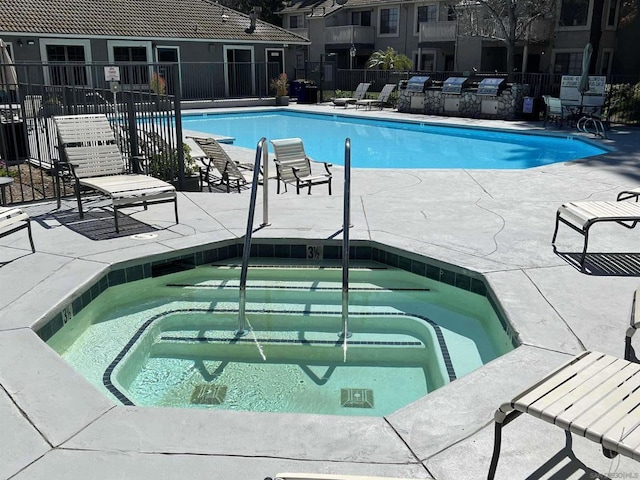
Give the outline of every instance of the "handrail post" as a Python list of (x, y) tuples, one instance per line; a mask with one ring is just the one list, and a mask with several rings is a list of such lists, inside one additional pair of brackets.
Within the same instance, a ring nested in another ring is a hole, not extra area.
[(267, 138), (262, 137), (257, 144), (254, 166), (251, 192), (247, 224), (244, 242), (243, 256), (241, 269), (239, 294), (238, 328), (234, 333), (235, 337), (239, 337), (247, 335), (245, 310), (246, 306), (246, 286), (248, 265), (250, 254), (253, 225), (260, 169), (260, 163)]
[(260, 226), (269, 226), (270, 224), (268, 220), (268, 181), (269, 177), (268, 170), (268, 158), (269, 160), (268, 146), (265, 144), (263, 144), (262, 151), (262, 166), (263, 188), (263, 222)]
[(344, 355), (346, 361), (346, 350), (347, 340), (351, 335), (348, 329), (349, 283), (349, 234), (350, 212), (350, 177), (351, 171), (350, 160), (351, 144), (348, 137), (345, 141), (344, 192), (343, 217), (343, 235), (342, 258), (342, 319), (343, 327), (341, 336), (344, 342)]

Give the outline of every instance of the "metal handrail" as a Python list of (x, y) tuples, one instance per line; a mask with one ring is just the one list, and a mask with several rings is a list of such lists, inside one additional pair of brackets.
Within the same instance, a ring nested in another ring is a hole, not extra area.
[[(246, 328), (246, 317), (245, 313), (246, 301), (246, 284), (249, 258), (250, 254), (253, 225), (260, 171), (260, 163), (264, 156), (263, 172), (264, 202), (266, 204), (267, 199), (268, 165), (268, 154), (265, 150), (266, 137), (262, 137), (257, 144), (253, 173), (252, 185), (247, 223), (244, 244), (243, 255), (240, 279), (239, 298), (238, 327), (234, 334), (237, 337), (245, 336), (249, 332)], [(266, 205), (263, 210), (264, 220), (263, 226), (267, 225), (266, 221), (267, 217), (267, 210)]]
[(342, 315), (343, 329), (341, 335), (344, 342), (345, 359), (346, 357), (346, 345), (347, 339), (352, 334), (348, 331), (349, 279), (349, 239), (350, 217), (350, 194), (351, 156), (351, 143), (349, 137), (345, 141), (344, 190), (343, 223), (342, 272)]

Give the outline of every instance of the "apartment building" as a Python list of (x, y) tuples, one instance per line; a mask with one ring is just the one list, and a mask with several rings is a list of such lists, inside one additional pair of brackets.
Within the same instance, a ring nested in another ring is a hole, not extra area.
[[(449, 0), (440, 1), (358, 0), (290, 0), (281, 13), (284, 27), (311, 40), (308, 52), (298, 52), (298, 67), (305, 59), (315, 63), (330, 56), (339, 68), (364, 68), (369, 57), (374, 51), (391, 47), (412, 59), (416, 70), (431, 71), (470, 71), (474, 69), (482, 71), (506, 71), (506, 46), (500, 39), (500, 30), (482, 7), (465, 2), (468, 8), (475, 8), (479, 15), (479, 20), (474, 28), (461, 24), (461, 2)], [(621, 0), (559, 0), (555, 14), (545, 19), (537, 19), (516, 42), (514, 68), (519, 71), (550, 73), (575, 74), (581, 71), (583, 47), (589, 42), (594, 46), (591, 72), (605, 75), (611, 72)]]

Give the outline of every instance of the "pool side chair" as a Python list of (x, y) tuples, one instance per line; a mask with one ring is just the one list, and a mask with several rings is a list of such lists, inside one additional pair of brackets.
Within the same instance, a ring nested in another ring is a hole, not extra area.
[(545, 128), (549, 121), (553, 121), (557, 126), (562, 127), (562, 126), (567, 115), (564, 108), (562, 104), (562, 99), (548, 95), (544, 95), (543, 98), (545, 105), (545, 113), (543, 125)]
[(358, 101), (363, 99), (368, 90), (370, 86), (370, 83), (363, 83), (358, 84), (354, 93), (353, 97), (343, 97), (335, 98), (332, 100), (334, 107), (339, 106), (346, 108), (350, 105), (354, 104)]
[(381, 109), (388, 103), (389, 98), (391, 94), (394, 90), (396, 86), (395, 84), (387, 84), (383, 86), (383, 87), (377, 98), (373, 99), (364, 99), (356, 101), (355, 105), (357, 110), (361, 106), (366, 107), (370, 109), (375, 106)]
[(226, 186), (226, 191), (228, 194), (233, 186), (241, 194), (241, 186), (246, 185), (248, 181), (239, 168), (237, 163), (229, 157), (226, 152), (214, 138), (189, 137), (194, 141), (206, 156), (200, 159), (204, 165), (204, 170), (201, 170), (202, 184), (206, 183), (210, 192), (213, 191), (211, 186), (222, 185)]
[[(602, 222), (615, 222), (627, 228), (631, 229), (635, 227), (640, 219), (640, 203), (634, 202), (619, 201), (615, 202), (605, 201), (585, 201), (581, 202), (573, 202), (565, 204), (558, 208), (556, 216), (555, 230), (551, 242), (555, 251), (556, 250), (555, 243), (560, 223), (563, 223), (584, 236), (584, 244), (580, 259), (580, 264), (581, 270), (584, 270), (584, 263), (587, 250), (590, 229), (595, 223)], [(630, 192), (620, 192), (619, 199), (629, 198), (620, 196)]]
[[(302, 139), (298, 138), (281, 139), (271, 140), (274, 150), (275, 157), (274, 161), (276, 166), (277, 174), (277, 193), (280, 194), (280, 183), (283, 182), (285, 193), (287, 190), (287, 182), (296, 186), (296, 193), (300, 195), (300, 188), (308, 187), (308, 194), (311, 194), (311, 188), (315, 185), (327, 184), (329, 195), (332, 194), (331, 184), (332, 180), (332, 174), (329, 168), (332, 164), (325, 162), (315, 162), (306, 155), (304, 148)], [(326, 173), (318, 174), (312, 174), (311, 164), (312, 160), (315, 163), (322, 163)]]
[(35, 249), (32, 234), (30, 219), (27, 213), (18, 208), (10, 207), (0, 207), (0, 238), (1, 238), (26, 228), (28, 232), (28, 235), (32, 252), (35, 253)]
[(410, 480), (406, 478), (390, 477), (352, 475), (330, 474), (305, 473), (279, 473), (272, 479), (267, 476), (264, 480)]
[(634, 292), (629, 329), (626, 330), (624, 359), (596, 352), (585, 352), (578, 355), (534, 385), (516, 396), (509, 402), (503, 404), (495, 413), (495, 426), (494, 449), (487, 479), (494, 480), (500, 453), (502, 428), (523, 413), (528, 414), (564, 429), (568, 438), (573, 434), (582, 436), (601, 445), (603, 453), (607, 458), (613, 458), (619, 454), (640, 462), (640, 366), (631, 342), (640, 322), (640, 314), (637, 310), (640, 288)]
[(64, 171), (73, 177), (80, 218), (84, 218), (81, 190), (87, 189), (99, 192), (111, 200), (114, 214), (115, 230), (119, 234), (118, 210), (128, 207), (143, 206), (146, 211), (149, 204), (174, 203), (175, 221), (179, 224), (176, 191), (174, 186), (166, 182), (147, 175), (131, 173), (129, 162), (123, 157), (117, 144), (114, 132), (105, 114), (89, 114), (70, 116), (55, 116), (54, 121), (58, 134), (58, 140), (61, 156), (56, 169), (61, 175)]

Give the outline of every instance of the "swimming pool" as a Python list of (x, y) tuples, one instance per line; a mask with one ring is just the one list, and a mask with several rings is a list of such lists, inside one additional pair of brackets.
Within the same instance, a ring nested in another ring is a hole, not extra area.
[(345, 363), (338, 334), (341, 330), (341, 270), (337, 264), (311, 265), (305, 261), (283, 260), (262, 262), (256, 258), (247, 289), (247, 319), (253, 333), (243, 338), (236, 337), (239, 266), (237, 260), (131, 282), (108, 288), (46, 342), (105, 394), (128, 405), (376, 416), (386, 415), (515, 348), (487, 297), (377, 262), (354, 262), (350, 280), (350, 332)]
[(389, 121), (337, 115), (303, 113), (283, 110), (257, 112), (183, 115), (183, 129), (235, 137), (235, 145), (254, 149), (260, 138), (264, 136), (268, 139), (299, 137), (303, 139), (307, 154), (315, 159), (342, 165), (344, 161), (344, 138), (351, 138), (351, 165), (358, 168), (454, 168), (477, 169), (523, 169), (604, 154), (607, 150), (577, 137), (519, 133), (488, 129), (441, 126), (412, 122)]

